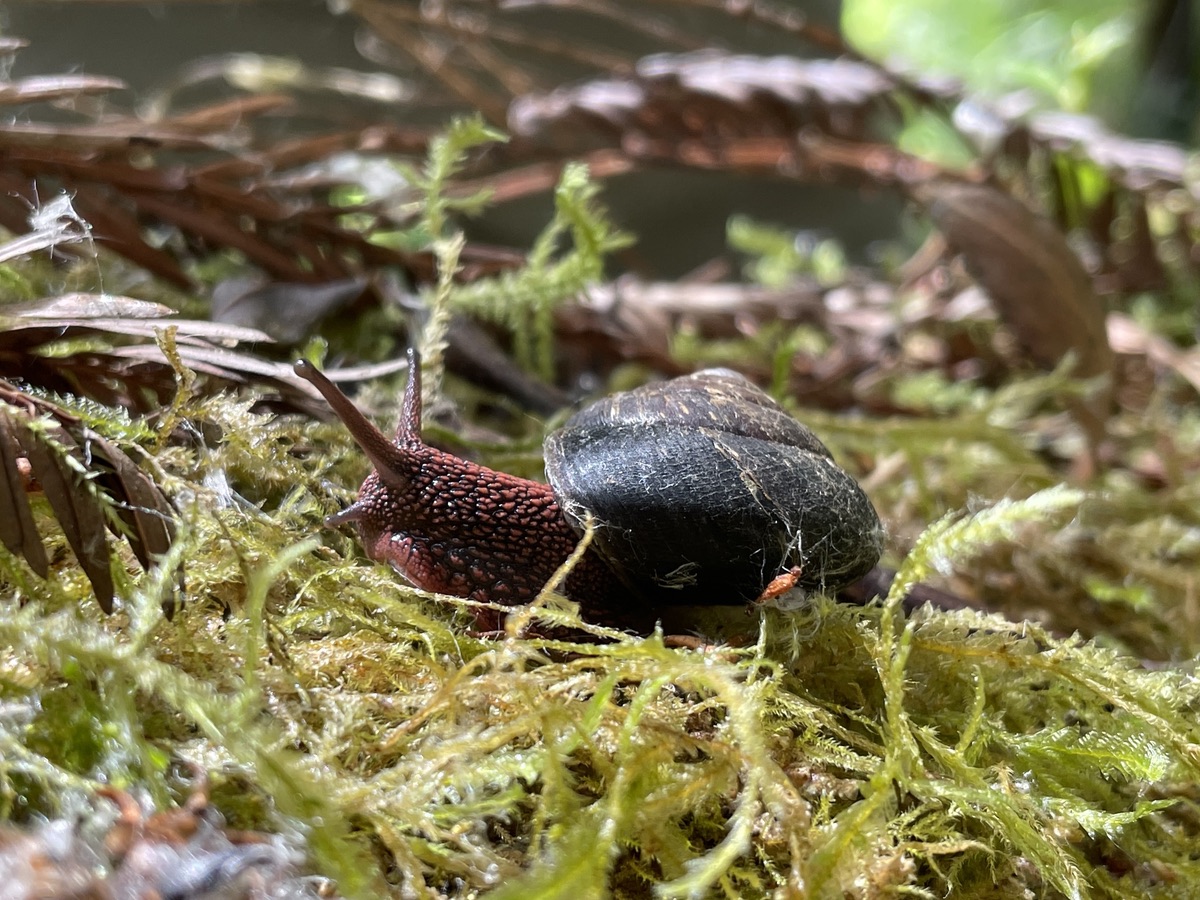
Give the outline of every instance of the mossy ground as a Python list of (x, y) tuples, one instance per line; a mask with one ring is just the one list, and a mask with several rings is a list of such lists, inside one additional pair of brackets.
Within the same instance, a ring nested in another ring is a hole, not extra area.
[[(1200, 634), (1197, 575), (1200, 571), (1200, 424), (1190, 386), (1163, 372), (1110, 419), (1102, 466), (1081, 466), (1080, 432), (1064, 414), (1082, 389), (1063, 374), (1011, 374), (995, 384), (962, 384), (901, 365), (875, 379), (908, 414), (882, 420), (797, 410), (864, 483), (888, 527), (898, 586), (887, 601), (860, 608), (817, 597), (802, 611), (736, 618), (750, 639), (741, 646), (674, 649), (662, 637), (595, 631), (596, 642), (472, 637), (470, 605), (403, 587), (385, 567), (367, 563), (351, 536), (322, 527), (367, 472), (343, 430), (296, 415), (256, 414), (257, 390), (211, 395), (197, 382), (170, 408), (169, 425), (188, 424), (186, 443), (93, 408), (91, 425), (115, 441), (144, 443), (181, 516), (173, 552), (146, 574), (117, 556), (119, 611), (102, 616), (46, 505), (36, 509), (55, 566), (46, 581), (0, 548), (0, 815), (22, 827), (42, 817), (106, 815), (94, 796), (102, 783), (126, 788), (159, 809), (182, 799), (176, 761), (187, 760), (210, 772), (214, 804), (233, 826), (302, 835), (313, 865), (349, 897), (889, 897), (1193, 897), (1200, 893), (1200, 684), (1193, 675)], [(553, 284), (511, 322), (535, 364), (550, 338), (549, 306), (597, 275), (602, 248), (619, 243), (587, 209), (593, 191), (576, 169), (564, 176), (559, 213), (526, 272), (462, 290), (465, 306), (513, 298), (542, 271)], [(995, 614), (922, 609), (906, 617), (898, 601), (906, 585), (929, 578), (987, 600)], [(521, 618), (582, 628), (569, 602), (553, 599)], [(428, 300), (442, 323), (457, 288), (445, 277)], [(444, 273), (453, 269), (458, 243), (436, 242)], [(541, 425), (531, 422), (519, 446), (536, 446)], [(171, 596), (184, 602), (172, 621), (160, 611)], [(577, 251), (552, 252), (567, 229)], [(434, 183), (454, 167), (430, 165)]]
[[(1181, 480), (1149, 487), (1118, 467), (1077, 488), (1054, 487), (1061, 477), (976, 407), (933, 422), (816, 422), (840, 457), (909, 460), (870, 488), (899, 549), (936, 510), (977, 508), (929, 528), (902, 564), (900, 580), (942, 574), (986, 588), (1005, 614), (921, 610), (906, 621), (895, 604), (856, 608), (819, 598), (802, 612), (747, 619), (750, 646), (673, 650), (657, 635), (591, 643), (469, 636), (470, 609), (399, 585), (385, 568), (364, 563), (352, 539), (320, 526), (364, 471), (341, 430), (295, 417), (254, 416), (243, 397), (193, 399), (184, 414), (222, 440), (158, 454), (184, 521), (172, 561), (184, 566), (186, 602), (172, 622), (162, 618), (160, 601), (177, 587), (166, 570), (124, 575), (122, 610), (104, 618), (48, 516), (41, 523), (59, 563), (44, 583), (6, 553), (0, 662), (3, 814), (15, 822), (79, 812), (101, 782), (128, 787), (159, 806), (179, 798), (172, 760), (191, 759), (212, 772), (215, 803), (234, 824), (304, 833), (314, 862), (348, 896), (720, 896), (1191, 897), (1200, 887), (1198, 780), (1195, 578), (1197, 567), (1195, 462), (1181, 456)], [(1163, 403), (1149, 422), (1118, 421), (1129, 454), (1195, 427), (1187, 410)], [(1024, 387), (1052, 395), (1057, 380), (1039, 377)], [(545, 614), (570, 621), (569, 604)]]

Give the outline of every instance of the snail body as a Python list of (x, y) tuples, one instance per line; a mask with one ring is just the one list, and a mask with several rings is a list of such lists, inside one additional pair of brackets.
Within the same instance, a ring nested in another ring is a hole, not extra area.
[[(369, 557), (389, 563), (418, 588), (507, 605), (530, 601), (575, 548), (589, 515), (595, 526), (592, 544), (569, 575), (563, 589), (590, 622), (643, 624), (653, 609), (682, 604), (738, 604), (754, 601), (779, 574), (790, 571), (801, 588), (834, 590), (860, 578), (879, 560), (883, 531), (872, 504), (851, 476), (838, 467), (817, 437), (745, 378), (729, 370), (709, 370), (606, 398), (580, 411), (545, 441), (547, 485), (482, 467), (426, 445), (420, 438), (420, 379), (416, 355), (410, 351), (410, 373), (401, 420), (394, 441), (380, 433), (334, 385), (306, 361), (297, 363), (296, 372), (319, 389), (375, 466), (353, 504), (328, 523), (356, 522)], [(501, 617), (483, 610), (476, 625), (494, 629)]]

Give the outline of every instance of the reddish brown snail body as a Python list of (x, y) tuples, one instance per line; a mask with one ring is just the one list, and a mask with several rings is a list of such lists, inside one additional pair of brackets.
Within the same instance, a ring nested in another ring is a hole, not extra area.
[[(673, 605), (742, 604), (755, 600), (778, 575), (791, 571), (801, 588), (833, 590), (857, 580), (875, 565), (882, 550), (882, 530), (873, 506), (852, 477), (838, 467), (816, 436), (742, 376), (727, 370), (708, 370), (610, 397), (580, 411), (545, 441), (547, 485), (488, 469), (427, 445), (420, 438), (420, 364), (410, 350), (410, 376), (395, 440), (387, 440), (330, 381), (307, 362), (296, 363), (297, 374), (316, 385), (375, 466), (352, 505), (328, 523), (356, 522), (369, 557), (392, 564), (411, 584), (424, 589), (508, 606), (532, 600), (575, 548), (589, 513), (595, 525), (592, 545), (569, 574), (563, 589), (590, 622), (646, 627), (656, 610)], [(496, 628), (501, 616), (484, 613), (476, 621), (481, 628)]]

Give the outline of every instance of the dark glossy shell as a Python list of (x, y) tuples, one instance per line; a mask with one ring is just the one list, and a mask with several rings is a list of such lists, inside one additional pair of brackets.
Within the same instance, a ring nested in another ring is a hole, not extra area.
[(795, 565), (802, 566), (801, 587), (832, 590), (855, 581), (874, 566), (882, 552), (882, 530), (874, 507), (853, 478), (836, 465), (818, 437), (742, 376), (727, 370), (709, 370), (604, 399), (574, 416), (546, 441), (546, 469), (556, 497), (569, 520), (579, 529), (589, 512), (599, 525), (593, 545), (627, 584), (653, 602), (663, 604), (723, 604), (752, 601), (772, 578)]

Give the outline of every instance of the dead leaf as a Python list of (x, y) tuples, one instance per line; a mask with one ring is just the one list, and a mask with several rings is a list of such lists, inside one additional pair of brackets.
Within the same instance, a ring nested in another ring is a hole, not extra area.
[(60, 428), (54, 439), (63, 449), (53, 447), (45, 436), (36, 433), (19, 417), (10, 418), (11, 429), (29, 461), (33, 472), (80, 565), (91, 583), (99, 604), (107, 614), (113, 609), (114, 585), (111, 572), (104, 513), (99, 501), (83, 483), (84, 479), (65, 459), (65, 454), (78, 449), (74, 441)]
[(61, 74), (49, 76), (36, 76), (9, 82), (0, 82), (0, 104), (13, 105), (41, 101), (70, 98), (80, 94), (105, 93), (126, 88), (125, 83), (119, 79), (99, 76)]
[(28, 500), (26, 486), (16, 463), (22, 453), (13, 429), (13, 422), (7, 410), (0, 406), (0, 464), (4, 476), (0, 481), (0, 538), (9, 552), (23, 557), (34, 571), (44, 579), (48, 573), (48, 562), (40, 536), (37, 532)]
[[(114, 591), (108, 531), (126, 539), (144, 569), (169, 550), (175, 534), (175, 510), (163, 491), (120, 447), (85, 426), (69, 413), (46, 400), (25, 395), (0, 381), (0, 497), (0, 539), (9, 551), (24, 558), (39, 577), (49, 577), (49, 563), (31, 511), (27, 493), (40, 488), (105, 613), (113, 610)], [(175, 600), (164, 601), (164, 611), (168, 617), (174, 613)], [(26, 461), (33, 479), (23, 478), (19, 462)], [(33, 427), (34, 420), (41, 418), (47, 427)], [(110, 501), (116, 520), (105, 514)]]
[(1055, 368), (1069, 352), (1076, 355), (1074, 374), (1086, 378), (1111, 372), (1113, 359), (1105, 328), (1105, 310), (1093, 292), (1088, 274), (1060, 231), (1049, 220), (1036, 215), (1016, 199), (992, 186), (939, 179), (913, 187), (913, 195), (924, 205), (952, 248), (964, 256), (969, 270), (990, 297), (1002, 317), (1032, 360), (1045, 369)]

